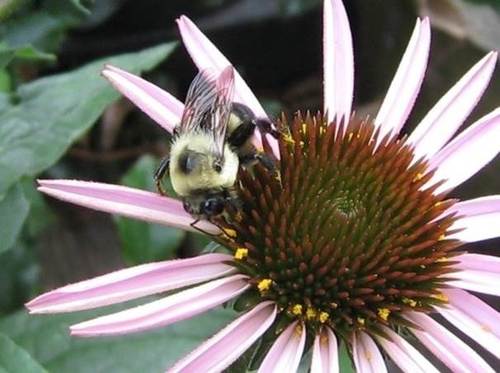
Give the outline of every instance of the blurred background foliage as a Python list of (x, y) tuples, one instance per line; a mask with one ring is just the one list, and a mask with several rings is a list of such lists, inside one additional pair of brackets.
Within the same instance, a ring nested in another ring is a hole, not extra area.
[[(175, 19), (182, 14), (188, 14), (237, 67), (271, 115), (320, 109), (322, 99), (321, 0), (141, 0), (0, 0), (0, 371), (15, 372), (159, 372), (234, 316), (230, 310), (219, 310), (159, 331), (117, 339), (77, 340), (68, 338), (67, 326), (96, 312), (66, 316), (28, 317), (21, 308), (25, 301), (42, 291), (129, 265), (193, 255), (208, 243), (206, 238), (177, 230), (95, 212), (42, 197), (36, 190), (36, 178), (73, 178), (123, 184), (154, 191), (152, 176), (159, 159), (168, 153), (169, 136), (113, 90), (98, 74), (104, 63), (110, 62), (145, 77), (182, 99), (189, 83), (196, 72), (179, 40)], [(431, 16), (433, 39), (429, 67), (422, 91), (407, 126), (408, 132), (440, 96), (476, 61), (490, 49), (500, 50), (500, 1), (494, 0), (345, 0), (355, 43), (356, 80), (356, 106), (359, 114), (375, 114), (405, 47), (417, 16)], [(476, 176), (453, 193), (462, 198), (498, 193), (500, 165), (498, 158)], [(494, 78), (487, 93), (467, 123), (497, 106), (500, 89), (499, 78)], [(475, 245), (473, 251), (490, 251), (499, 241), (492, 240)], [(342, 370), (350, 371), (348, 362)]]

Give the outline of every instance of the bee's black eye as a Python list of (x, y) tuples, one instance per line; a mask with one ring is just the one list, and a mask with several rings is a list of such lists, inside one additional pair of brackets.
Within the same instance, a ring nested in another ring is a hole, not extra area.
[(223, 200), (216, 198), (210, 198), (203, 202), (203, 204), (202, 209), (204, 213), (210, 216), (218, 215), (222, 213), (224, 208), (224, 204)]
[(215, 160), (213, 164), (213, 168), (216, 172), (220, 173), (222, 170), (222, 164), (220, 160)]

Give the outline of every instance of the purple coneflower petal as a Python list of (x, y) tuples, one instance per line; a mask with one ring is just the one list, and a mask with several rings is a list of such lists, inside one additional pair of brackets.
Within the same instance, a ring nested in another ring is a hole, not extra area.
[(492, 368), (470, 347), (449, 331), (430, 317), (420, 312), (410, 312), (405, 315), (409, 320), (424, 330), (412, 329), (413, 333), (420, 341), (426, 347), (454, 372), (494, 372)]
[(305, 326), (297, 320), (284, 330), (276, 340), (264, 359), (258, 371), (259, 373), (278, 372), (282, 372), (293, 373), (297, 371), (302, 355), (305, 344), (306, 334)]
[(445, 145), (466, 119), (481, 97), (491, 78), (497, 59), (497, 52), (490, 52), (470, 69), (436, 104), (427, 114), (409, 137), (408, 142), (415, 146), (415, 159), (419, 159), (424, 156), (431, 157)]
[(114, 335), (141, 331), (153, 328), (162, 327), (197, 315), (221, 304), (244, 292), (249, 286), (243, 275), (235, 275), (233, 276), (211, 281), (205, 284), (185, 290), (156, 301), (130, 309), (77, 324), (70, 327), (72, 335), (83, 336)]
[(141, 265), (113, 272), (84, 281), (68, 285), (41, 295), (26, 304), (31, 313), (49, 313), (68, 312), (95, 308), (187, 286), (235, 273), (235, 268), (223, 262), (232, 260), (232, 256), (221, 254), (208, 254), (192, 258), (166, 261)]
[(219, 332), (177, 363), (167, 371), (168, 373), (185, 372), (221, 372), (237, 359), (242, 354), (271, 326), (275, 319), (277, 310), (275, 304), (271, 302), (263, 302), (258, 305), (248, 312), (234, 321)]
[(111, 65), (106, 65), (101, 74), (120, 92), (129, 99), (156, 122), (169, 132), (172, 132), (173, 128), (180, 120), (184, 107), (183, 103), (167, 92), (147, 81), (141, 78), (116, 67)]
[(457, 289), (444, 289), (443, 292), (448, 298), (448, 303), (446, 307), (436, 307), (439, 313), (452, 324), (498, 358), (500, 358), (500, 313), (476, 297), (463, 290)]
[(387, 370), (383, 357), (373, 339), (366, 333), (360, 331), (353, 334), (353, 359), (357, 373), (380, 373), (387, 372)]
[(461, 231), (450, 235), (449, 238), (452, 238), (467, 242), (474, 242), (494, 238), (500, 236), (500, 195), (492, 195), (465, 201), (454, 204), (446, 213), (451, 213), (455, 212), (458, 216), (464, 216), (455, 222), (450, 228), (450, 230), (460, 229)]
[[(231, 64), (227, 59), (215, 46), (197, 27), (189, 18), (183, 15), (176, 20), (180, 31), (183, 42), (187, 50), (194, 62), (200, 70), (208, 68), (212, 68), (219, 72)], [(267, 114), (249, 87), (237, 71), (235, 69), (235, 95), (234, 100), (244, 104), (250, 108), (257, 117), (262, 118), (268, 118)], [(276, 156), (280, 156), (276, 139), (270, 136), (266, 137)], [(257, 130), (254, 143), (258, 149), (262, 149), (262, 141), (259, 133)]]
[[(97, 210), (121, 215), (141, 220), (189, 230), (196, 231), (190, 224), (194, 221), (192, 216), (185, 212), (181, 201), (149, 192), (123, 186), (102, 183), (71, 180), (39, 180), (38, 190), (58, 199)], [(197, 228), (210, 233), (219, 233), (218, 228), (205, 221), (196, 223)]]
[(430, 169), (436, 168), (436, 172), (426, 186), (431, 185), (442, 180), (446, 181), (437, 188), (435, 193), (439, 193), (450, 190), (465, 181), (472, 176), (494, 158), (498, 153), (500, 149), (500, 144), (498, 140), (500, 137), (500, 108), (498, 108), (477, 121), (459, 135), (434, 156), (430, 159)]
[(381, 337), (376, 337), (377, 341), (380, 345), (403, 372), (422, 373), (432, 373), (430, 372), (440, 373), (426, 358), (407, 341), (392, 330), (384, 326), (381, 326), (382, 330), (391, 338), (391, 340)]
[(354, 78), (354, 64), (352, 40), (351, 32), (346, 12), (344, 7), (342, 1), (338, 0), (324, 0), (323, 29), (323, 38), (324, 102), (324, 109), (328, 115), (328, 120), (331, 121), (337, 117), (345, 120), (349, 120), (351, 113), (351, 107), (353, 98)]
[(410, 113), (420, 89), (426, 70), (430, 45), (430, 26), (428, 17), (422, 20), (417, 19), (416, 25), (408, 45), (375, 120), (375, 124), (380, 125), (380, 140), (388, 133), (394, 134), (398, 134), (404, 124)]
[(452, 266), (461, 270), (446, 275), (446, 277), (452, 279), (446, 283), (455, 287), (493, 295), (500, 296), (500, 287), (497, 285), (500, 284), (500, 258), (493, 256), (477, 254), (463, 254), (451, 259), (460, 262)]
[(320, 332), (316, 336), (314, 340), (311, 367), (311, 373), (335, 373), (339, 372), (339, 363), (337, 339), (332, 331), (329, 327), (323, 327)]

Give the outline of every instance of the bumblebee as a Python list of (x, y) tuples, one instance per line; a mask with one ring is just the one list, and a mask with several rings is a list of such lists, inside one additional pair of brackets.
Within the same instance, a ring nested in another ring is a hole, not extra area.
[(201, 70), (194, 79), (189, 87), (185, 102), (185, 106), (180, 122), (174, 129), (170, 152), (169, 156), (162, 160), (154, 176), (158, 191), (165, 195), (161, 181), (168, 170), (173, 189), (182, 198), (184, 209), (197, 219), (208, 219), (221, 214), (228, 203), (238, 208), (238, 200), (234, 188), (240, 165), (247, 166), (259, 160), (268, 168), (273, 168), (272, 161), (263, 153), (257, 151), (251, 143), (251, 139), (257, 126), (261, 131), (273, 133), (270, 121), (257, 119), (249, 108), (242, 104), (233, 102), (234, 86), (234, 69), (229, 65), (218, 75), (211, 69)]

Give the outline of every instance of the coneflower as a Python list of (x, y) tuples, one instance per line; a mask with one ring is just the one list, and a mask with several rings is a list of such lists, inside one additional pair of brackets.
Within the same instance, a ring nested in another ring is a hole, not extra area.
[[(405, 372), (438, 371), (411, 343), (411, 334), (453, 371), (484, 372), (493, 370), (474, 350), (433, 319), (431, 314), (439, 314), (499, 359), (500, 355), (500, 318), (498, 312), (466, 290), (499, 295), (500, 260), (492, 256), (466, 253), (463, 244), (500, 236), (500, 196), (489, 196), (461, 202), (448, 197), (448, 193), (478, 171), (499, 153), (500, 109), (491, 112), (452, 139), (476, 104), (490, 80), (498, 55), (492, 52), (479, 61), (440, 99), (408, 137), (399, 134), (411, 110), (423, 80), (430, 44), (429, 19), (419, 20), (378, 115), (373, 119), (351, 115), (354, 70), (351, 36), (345, 11), (340, 0), (326, 0), (324, 4), (324, 114), (306, 112), (278, 120), (279, 139), (255, 137), (255, 145), (264, 147), (276, 158), (276, 174), (258, 165), (250, 171), (241, 170), (236, 186), (242, 209), (228, 209), (226, 216), (200, 227), (227, 249), (229, 254), (205, 254), (194, 258), (147, 264), (119, 271), (45, 293), (27, 304), (31, 313), (68, 312), (106, 305), (174, 289), (184, 289), (157, 301), (71, 326), (72, 334), (82, 336), (120, 334), (164, 326), (185, 319), (236, 298), (235, 307), (242, 315), (169, 369), (173, 372), (215, 372), (225, 369), (259, 340), (264, 340), (253, 357), (261, 372), (295, 372), (306, 349), (312, 349), (312, 372), (338, 372), (338, 341), (345, 341), (358, 372), (382, 372), (387, 370), (381, 350)], [(179, 200), (121, 186), (69, 180), (40, 180), (40, 190), (52, 196), (87, 207), (187, 229), (193, 220), (184, 210)], [(102, 73), (114, 86), (170, 132), (182, 114), (183, 104), (155, 86), (116, 67), (107, 66)], [(198, 67), (222, 70), (230, 63), (184, 15), (178, 21), (183, 41)], [(261, 118), (266, 113), (238, 74), (236, 80), (236, 101), (246, 104)]]

